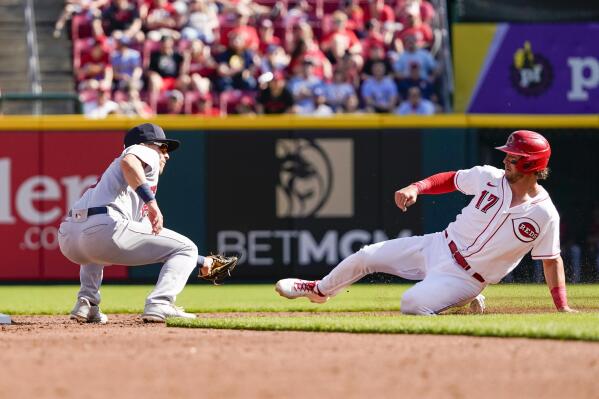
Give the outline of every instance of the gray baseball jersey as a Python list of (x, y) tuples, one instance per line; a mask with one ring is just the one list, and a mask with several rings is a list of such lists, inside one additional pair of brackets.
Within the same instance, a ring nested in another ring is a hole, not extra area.
[[(146, 181), (155, 193), (158, 182), (160, 157), (156, 150), (142, 145), (134, 145), (127, 148), (110, 165), (95, 185), (86, 191), (73, 207), (74, 217), (67, 217), (59, 227), (58, 240), (62, 253), (73, 262), (81, 265), (80, 272), (81, 287), (78, 296), (86, 298), (95, 304), (100, 302), (100, 287), (102, 280), (104, 266), (114, 264), (133, 266), (157, 263), (164, 263), (156, 287), (147, 298), (146, 303), (173, 303), (176, 297), (183, 289), (198, 260), (198, 249), (190, 239), (164, 227), (159, 234), (153, 234), (151, 224), (145, 216), (147, 208), (137, 194), (126, 182), (120, 163), (124, 156), (131, 154), (136, 156), (144, 163)], [(108, 206), (108, 213), (87, 216), (87, 208)]]
[(125, 149), (120, 156), (113, 161), (96, 184), (88, 189), (78, 201), (74, 204), (73, 209), (75, 210), (101, 206), (109, 206), (117, 210), (124, 215), (127, 219), (141, 222), (145, 215), (145, 205), (132, 188), (128, 186), (121, 169), (120, 162), (127, 154), (132, 154), (139, 158), (145, 165), (144, 169), (147, 182), (153, 192), (156, 193), (159, 176), (159, 156), (155, 150), (141, 145), (134, 145)]

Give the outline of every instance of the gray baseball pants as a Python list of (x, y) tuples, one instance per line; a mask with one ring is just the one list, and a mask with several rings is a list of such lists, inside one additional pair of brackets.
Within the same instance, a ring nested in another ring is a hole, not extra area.
[(93, 215), (77, 221), (73, 218), (68, 218), (60, 225), (58, 237), (61, 251), (72, 262), (80, 264), (80, 276), (81, 286), (78, 296), (88, 298), (92, 303), (99, 304), (101, 300), (100, 291), (104, 266), (114, 264), (130, 266), (164, 263), (154, 290), (147, 297), (146, 304), (155, 303), (174, 303), (177, 295), (183, 290), (192, 271), (197, 266), (198, 250), (195, 244), (187, 237), (165, 228), (157, 235), (152, 234), (152, 228), (149, 221), (137, 222), (125, 219), (121, 214), (109, 208), (109, 214)]

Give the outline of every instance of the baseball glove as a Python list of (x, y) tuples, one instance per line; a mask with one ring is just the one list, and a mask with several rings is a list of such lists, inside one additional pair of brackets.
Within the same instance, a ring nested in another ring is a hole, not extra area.
[(213, 263), (209, 273), (205, 274), (201, 274), (201, 270), (198, 277), (210, 281), (215, 285), (221, 285), (225, 279), (231, 276), (231, 272), (235, 267), (237, 265), (238, 259), (236, 256), (227, 257), (222, 255), (216, 255), (210, 255), (207, 257), (212, 259)]

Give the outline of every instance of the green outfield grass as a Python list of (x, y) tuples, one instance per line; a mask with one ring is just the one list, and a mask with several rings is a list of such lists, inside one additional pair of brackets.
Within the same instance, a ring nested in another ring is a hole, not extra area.
[[(177, 303), (192, 312), (293, 312), (297, 311), (328, 312), (399, 311), (400, 295), (412, 285), (386, 284), (356, 284), (323, 305), (315, 305), (304, 299), (288, 300), (280, 297), (274, 290), (274, 285), (232, 285), (214, 286), (206, 284), (188, 285), (178, 298)], [(71, 309), (77, 296), (78, 286), (73, 285), (49, 286), (10, 286), (0, 286), (0, 312), (18, 315), (47, 314), (67, 314)], [(488, 287), (484, 292), (489, 310), (503, 309), (527, 311), (552, 310), (553, 304), (546, 285), (518, 285), (504, 284)], [(146, 295), (153, 289), (150, 285), (105, 285), (102, 289), (102, 310), (108, 313), (138, 313), (142, 311)], [(570, 305), (574, 307), (599, 312), (599, 285), (569, 285), (568, 292)]]
[[(509, 337), (546, 338), (599, 341), (599, 285), (570, 285), (568, 290), (571, 306), (582, 311), (578, 314), (562, 314), (555, 312), (547, 287), (543, 285), (499, 285), (486, 288), (487, 307), (491, 314), (479, 315), (450, 314), (439, 317), (419, 317), (396, 314), (339, 314), (330, 312), (371, 312), (398, 311), (401, 294), (412, 285), (378, 284), (362, 284), (354, 285), (324, 305), (315, 305), (302, 298), (290, 301), (275, 293), (273, 285), (228, 285), (216, 287), (205, 284), (189, 285), (176, 301), (190, 312), (201, 313), (255, 312), (267, 313), (259, 316), (255, 314), (202, 318), (190, 321), (180, 320), (169, 321), (168, 325), (175, 327), (217, 328), (263, 330), (324, 331), (363, 333), (442, 334)], [(76, 299), (78, 287), (74, 285), (61, 286), (0, 286), (0, 312), (15, 315), (68, 314)], [(103, 300), (101, 306), (105, 313), (142, 313), (145, 296), (153, 289), (147, 285), (107, 285), (102, 288)], [(319, 312), (313, 316), (303, 313), (269, 316), (267, 312)]]
[[(580, 314), (560, 314), (555, 312), (547, 287), (543, 285), (499, 285), (486, 288), (487, 307), (491, 314), (479, 315), (453, 314), (429, 318), (390, 314), (376, 315), (360, 313), (335, 314), (329, 312), (398, 312), (401, 294), (412, 285), (378, 284), (361, 284), (355, 285), (323, 305), (312, 304), (303, 298), (291, 301), (280, 297), (275, 293), (273, 285), (228, 285), (215, 287), (207, 284), (189, 285), (179, 297), (177, 303), (191, 312), (200, 313), (255, 312), (267, 313), (261, 315), (249, 314), (245, 317), (226, 315), (214, 318), (200, 318), (194, 321), (169, 321), (169, 326), (186, 327), (267, 330), (280, 330), (397, 333), (418, 334), (452, 334), (486, 336), (574, 339), (599, 341), (599, 285), (570, 285), (568, 289), (570, 306), (581, 310)], [(62, 286), (0, 286), (0, 312), (14, 315), (67, 314), (74, 304), (78, 288), (74, 285)], [(102, 288), (103, 300), (101, 306), (105, 313), (141, 313), (146, 295), (151, 291), (152, 285), (107, 285)], [(314, 316), (301, 313), (269, 316), (267, 312), (318, 312)]]

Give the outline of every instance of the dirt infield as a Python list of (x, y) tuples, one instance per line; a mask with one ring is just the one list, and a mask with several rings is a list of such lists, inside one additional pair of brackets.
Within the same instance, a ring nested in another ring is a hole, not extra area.
[(433, 336), (207, 330), (167, 328), (163, 325), (144, 325), (136, 315), (110, 315), (111, 323), (105, 326), (81, 325), (70, 322), (66, 316), (13, 317), (17, 324), (0, 328), (0, 398), (7, 398), (166, 398), (306, 398), (315, 397), (338, 398), (465, 398), (469, 397), (558, 398), (598, 398), (599, 344), (593, 343), (540, 340)]

